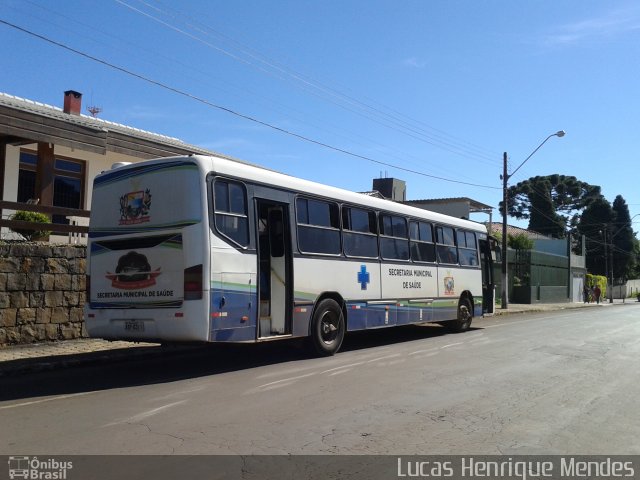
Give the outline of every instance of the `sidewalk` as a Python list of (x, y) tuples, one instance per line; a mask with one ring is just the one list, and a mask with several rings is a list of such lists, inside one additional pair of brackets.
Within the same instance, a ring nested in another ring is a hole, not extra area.
[(590, 303), (556, 303), (522, 304), (509, 304), (507, 309), (501, 309), (500, 306), (496, 306), (495, 316), (498, 316), (508, 314), (532, 312), (559, 311), (557, 310), (584, 308), (599, 308), (617, 305), (637, 303), (636, 299), (627, 299), (624, 301), (621, 299), (614, 299), (612, 304), (606, 299), (598, 304), (594, 302)]
[[(137, 343), (121, 341), (111, 342), (99, 339), (77, 339), (64, 341), (0, 347), (0, 377), (26, 372), (41, 371), (80, 365), (85, 365), (109, 361), (125, 360), (138, 357), (162, 354), (165, 349), (157, 343)], [(599, 304), (567, 303), (541, 304), (510, 304), (507, 309), (496, 308), (495, 316), (499, 316), (519, 313), (555, 311), (582, 308), (605, 308), (615, 305), (622, 305), (622, 300), (615, 299), (613, 304), (605, 302)], [(638, 303), (627, 299), (626, 304)], [(187, 349), (191, 347), (179, 347)]]

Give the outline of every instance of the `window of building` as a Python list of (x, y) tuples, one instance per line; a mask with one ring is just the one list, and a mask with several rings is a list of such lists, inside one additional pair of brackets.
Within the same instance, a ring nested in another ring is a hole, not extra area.
[(415, 261), (424, 262), (435, 262), (436, 260), (435, 246), (433, 242), (432, 226), (430, 223), (413, 221), (410, 224), (411, 254), (411, 258)]
[(17, 202), (24, 203), (31, 199), (36, 198), (35, 192), (36, 178), (37, 154), (29, 152), (21, 151), (19, 161), (18, 189)]
[[(84, 180), (84, 163), (65, 159), (56, 158), (54, 162), (54, 188), (53, 205), (55, 206), (78, 209), (82, 208), (82, 200)], [(69, 224), (65, 215), (53, 215), (53, 223)]]
[(298, 243), (300, 250), (305, 253), (312, 253), (337, 255), (341, 254), (340, 235), (339, 207), (336, 203), (301, 197), (296, 200), (297, 220), (297, 229)]
[(216, 229), (223, 235), (239, 245), (245, 247), (249, 245), (249, 237), (246, 192), (242, 183), (217, 179), (214, 185), (214, 201), (215, 223)]
[(399, 216), (384, 214), (380, 214), (380, 244), (381, 254), (384, 259), (408, 260), (410, 255), (407, 227), (407, 222), (405, 218)]
[(376, 216), (375, 212), (358, 208), (350, 207), (343, 207), (342, 213), (343, 223), (343, 237), (344, 251), (345, 255), (355, 257), (378, 258), (378, 246), (376, 222)]
[(439, 263), (454, 264), (458, 263), (458, 258), (457, 249), (455, 245), (455, 236), (454, 229), (450, 227), (438, 226), (436, 228), (436, 242), (437, 244), (436, 249), (438, 261)]
[[(82, 209), (84, 205), (85, 175), (85, 162), (78, 160), (55, 156), (54, 160), (53, 181), (53, 206), (77, 209)], [(36, 186), (37, 153), (29, 151), (21, 151), (19, 162), (18, 189), (17, 201), (24, 203), (31, 199), (38, 198), (38, 194), (35, 190)], [(52, 215), (52, 223), (69, 224), (66, 215)]]

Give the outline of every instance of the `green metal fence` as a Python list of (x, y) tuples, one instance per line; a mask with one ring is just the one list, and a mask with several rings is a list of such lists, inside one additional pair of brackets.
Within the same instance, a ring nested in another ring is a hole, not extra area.
[[(509, 300), (514, 303), (535, 303), (568, 302), (570, 298), (570, 287), (569, 260), (567, 256), (557, 255), (531, 250), (514, 250), (508, 249), (509, 276)], [(496, 291), (501, 292), (501, 266), (499, 262), (495, 266), (495, 275), (498, 285)]]

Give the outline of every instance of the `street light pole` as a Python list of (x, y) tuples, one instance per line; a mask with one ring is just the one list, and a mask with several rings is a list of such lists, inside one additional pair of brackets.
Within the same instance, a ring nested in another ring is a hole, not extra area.
[(502, 215), (503, 219), (502, 230), (502, 254), (501, 277), (501, 309), (508, 309), (508, 261), (507, 248), (508, 244), (507, 239), (507, 224), (508, 202), (508, 181), (535, 153), (552, 137), (556, 136), (560, 138), (566, 134), (563, 130), (559, 131), (546, 137), (526, 159), (510, 174), (508, 174), (507, 157), (507, 152), (503, 152), (503, 174), (500, 176), (503, 181), (503, 204)]

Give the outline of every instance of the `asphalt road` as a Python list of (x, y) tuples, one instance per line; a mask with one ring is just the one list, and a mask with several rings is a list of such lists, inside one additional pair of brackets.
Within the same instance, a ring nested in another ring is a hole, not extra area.
[(474, 320), (474, 328), (465, 334), (445, 334), (439, 326), (426, 326), (377, 331), (348, 335), (342, 351), (332, 358), (311, 358), (291, 343), (213, 347), (168, 353), (164, 356), (0, 378), (0, 454), (305, 454), (640, 454), (640, 379), (636, 368), (640, 354), (640, 303), (604, 307)]

